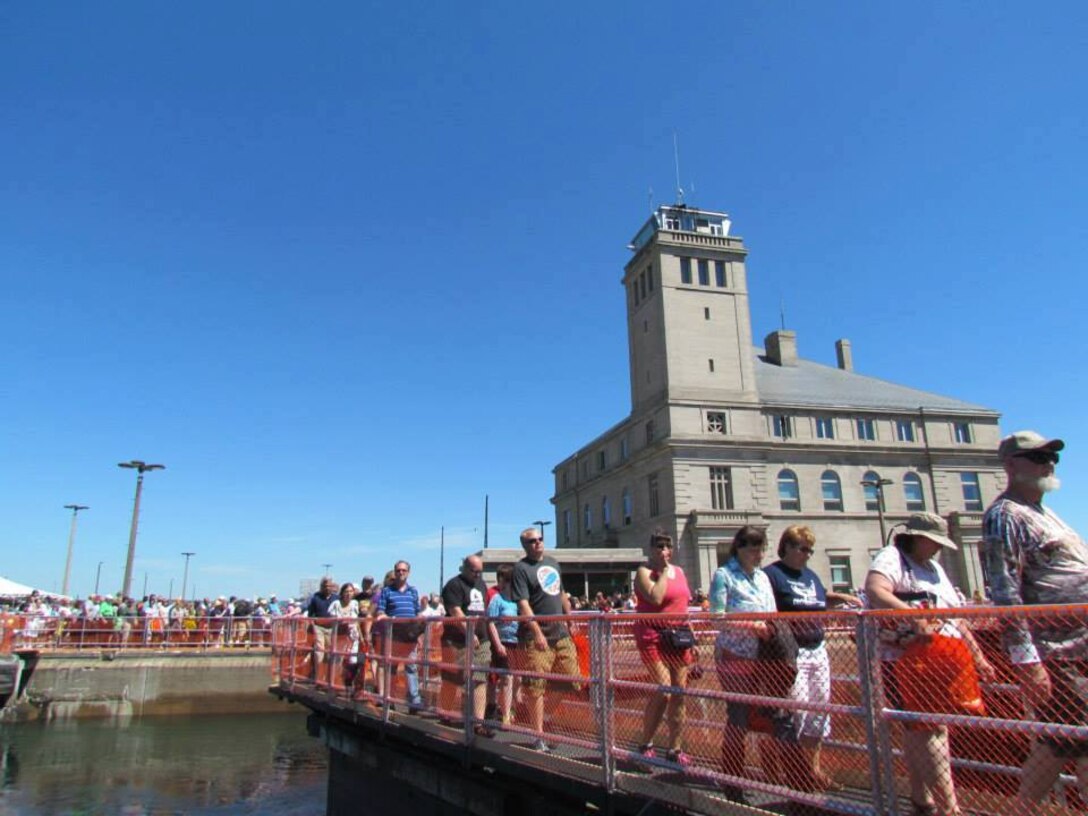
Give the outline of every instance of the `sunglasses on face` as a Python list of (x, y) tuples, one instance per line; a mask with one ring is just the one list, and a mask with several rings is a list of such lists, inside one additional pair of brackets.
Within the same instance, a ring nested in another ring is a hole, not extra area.
[(813, 547), (803, 546), (797, 546), (794, 548), (808, 556), (813, 555), (815, 551)]
[(673, 543), (669, 541), (659, 541), (652, 544), (653, 548), (658, 549), (673, 549)]
[(526, 539), (526, 543), (534, 544), (537, 543), (542, 543), (544, 539), (540, 538), (529, 538), (531, 539)]
[(1019, 458), (1026, 459), (1035, 464), (1057, 464), (1060, 459), (1058, 452), (1048, 451), (1030, 451), (1016, 454), (1014, 458)]

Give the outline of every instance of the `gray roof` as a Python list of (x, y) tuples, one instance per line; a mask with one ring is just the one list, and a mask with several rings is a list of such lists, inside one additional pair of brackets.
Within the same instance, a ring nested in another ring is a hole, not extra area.
[(754, 361), (757, 389), (761, 402), (808, 406), (916, 411), (919, 407), (939, 412), (999, 414), (994, 409), (907, 387), (876, 378), (801, 359), (797, 360), (796, 366), (777, 366), (756, 352)]

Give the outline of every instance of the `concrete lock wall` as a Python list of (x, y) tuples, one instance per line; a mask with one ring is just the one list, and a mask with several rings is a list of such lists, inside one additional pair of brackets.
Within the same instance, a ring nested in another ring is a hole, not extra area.
[(23, 690), (19, 699), (8, 704), (4, 715), (16, 721), (42, 719), (49, 721), (77, 718), (279, 712), (289, 708), (268, 694), (270, 657), (266, 651), (240, 655), (195, 655), (102, 653), (91, 656), (36, 655), (25, 661)]

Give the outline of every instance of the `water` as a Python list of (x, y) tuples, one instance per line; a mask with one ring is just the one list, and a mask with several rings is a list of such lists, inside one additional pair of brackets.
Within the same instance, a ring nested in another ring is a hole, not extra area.
[(83, 721), (45, 726), (37, 723), (0, 726), (0, 816), (120, 814), (127, 816), (165, 816), (169, 814), (268, 814), (274, 816), (324, 814), (326, 798), (327, 760), (323, 743), (306, 735), (304, 714), (171, 718), (141, 718), (126, 722)]

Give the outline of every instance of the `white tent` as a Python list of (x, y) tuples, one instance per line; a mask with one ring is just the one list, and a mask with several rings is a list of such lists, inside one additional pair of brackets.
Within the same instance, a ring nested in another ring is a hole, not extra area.
[[(0, 596), (28, 596), (35, 591), (33, 587), (20, 584), (4, 577), (0, 575)], [(52, 594), (39, 591), (42, 595)]]

